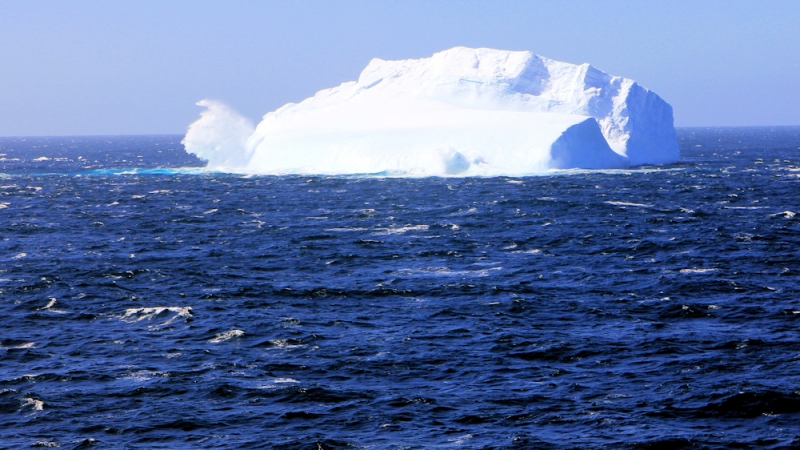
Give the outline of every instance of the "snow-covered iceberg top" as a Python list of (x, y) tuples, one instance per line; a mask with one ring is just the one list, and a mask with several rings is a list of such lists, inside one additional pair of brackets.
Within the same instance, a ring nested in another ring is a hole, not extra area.
[(256, 128), (222, 104), (206, 101), (198, 103), (209, 108), (189, 128), (184, 141), (187, 151), (209, 161), (210, 169), (252, 173), (356, 174), (385, 173), (414, 176), (443, 175), (524, 175), (569, 168), (602, 169), (676, 162), (679, 157), (671, 106), (655, 94), (629, 79), (609, 75), (587, 64), (575, 65), (545, 58), (529, 52), (457, 47), (423, 59), (392, 61), (373, 59), (356, 80), (321, 92), (297, 104), (291, 103), (265, 115)]

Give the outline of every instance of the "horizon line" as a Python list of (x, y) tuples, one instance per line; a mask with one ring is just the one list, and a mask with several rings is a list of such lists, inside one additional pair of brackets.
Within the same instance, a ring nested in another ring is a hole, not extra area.
[[(140, 133), (136, 134), (68, 134), (62, 135), (58, 134), (52, 135), (0, 135), (0, 139), (40, 138), (91, 138), (114, 137), (144, 137), (167, 136), (185, 136), (185, 133), (157, 133), (149, 134)], [(673, 127), (677, 130), (682, 129), (724, 129), (769, 128), (800, 128), (800, 125), (737, 125), (735, 126), (727, 125), (721, 126), (679, 126)]]

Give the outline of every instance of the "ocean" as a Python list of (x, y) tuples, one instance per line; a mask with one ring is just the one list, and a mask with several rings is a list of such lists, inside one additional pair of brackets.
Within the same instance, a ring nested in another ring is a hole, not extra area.
[(179, 136), (145, 136), (0, 138), (0, 448), (48, 447), (129, 449), (226, 448), (326, 449), (798, 448), (800, 439), (800, 127), (677, 129), (682, 155), (680, 163), (627, 170), (563, 171), (522, 178), (403, 178), (372, 176), (252, 176), (204, 172), (200, 161), (184, 152)]

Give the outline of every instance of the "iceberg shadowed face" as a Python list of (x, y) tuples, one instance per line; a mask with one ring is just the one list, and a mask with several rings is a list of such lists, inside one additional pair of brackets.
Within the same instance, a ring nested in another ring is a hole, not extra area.
[(184, 140), (187, 151), (209, 161), (209, 169), (234, 172), (272, 174), (357, 174), (386, 173), (404, 176), (491, 176), (539, 174), (554, 169), (606, 169), (677, 162), (679, 154), (671, 107), (657, 95), (626, 78), (611, 76), (587, 64), (576, 65), (552, 60), (529, 52), (457, 47), (423, 59), (392, 61), (373, 59), (356, 81), (343, 83), (296, 104), (288, 104), (265, 115), (255, 130), (242, 118), (223, 105), (206, 101), (198, 103), (210, 108), (190, 127)]

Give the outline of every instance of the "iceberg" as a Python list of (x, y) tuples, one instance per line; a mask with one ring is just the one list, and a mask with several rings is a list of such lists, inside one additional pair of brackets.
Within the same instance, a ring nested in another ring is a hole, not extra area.
[(664, 164), (678, 161), (679, 153), (671, 106), (651, 91), (626, 78), (609, 75), (587, 64), (579, 65), (556, 61), (529, 52), (457, 47), (424, 58), (394, 61), (373, 59), (356, 80), (322, 91), (298, 103), (291, 103), (266, 114), (256, 127), (222, 104), (205, 100), (197, 104), (208, 108), (188, 130), (183, 142), (187, 151), (209, 162), (208, 169), (261, 174), (394, 174), (404, 176), (485, 176), (538, 174), (554, 169), (612, 169), (647, 164)]

